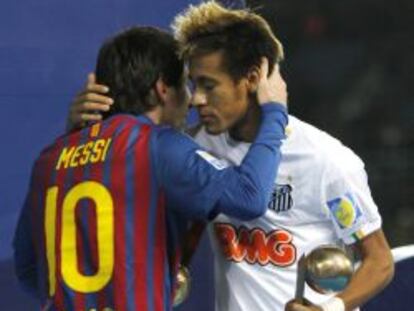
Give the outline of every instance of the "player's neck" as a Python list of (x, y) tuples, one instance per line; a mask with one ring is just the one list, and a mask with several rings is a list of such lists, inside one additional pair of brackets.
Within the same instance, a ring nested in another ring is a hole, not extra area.
[(145, 114), (154, 124), (158, 125), (161, 123), (162, 115), (162, 109), (158, 106), (153, 109), (153, 110), (145, 112)]
[(243, 118), (236, 123), (229, 131), (230, 137), (238, 141), (253, 142), (255, 138), (259, 128), (261, 119), (261, 110), (257, 103), (253, 103), (255, 104), (250, 104), (248, 110)]

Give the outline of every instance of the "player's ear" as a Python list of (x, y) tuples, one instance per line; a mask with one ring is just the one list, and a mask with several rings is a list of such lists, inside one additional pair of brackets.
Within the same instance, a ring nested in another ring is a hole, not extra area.
[(158, 100), (161, 105), (166, 105), (164, 104), (168, 103), (170, 97), (171, 87), (166, 84), (160, 76), (156, 82), (154, 87), (154, 91), (156, 96)]
[(249, 92), (250, 93), (254, 93), (257, 91), (260, 80), (260, 68), (256, 66), (252, 66), (248, 72), (246, 78), (247, 84), (247, 88)]

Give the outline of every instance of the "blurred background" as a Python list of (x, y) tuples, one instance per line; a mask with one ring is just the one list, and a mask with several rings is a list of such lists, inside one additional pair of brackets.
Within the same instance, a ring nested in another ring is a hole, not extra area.
[(365, 162), (373, 195), (382, 213), (385, 230), (392, 246), (412, 243), (414, 239), (414, 38), (414, 2), (409, 0), (388, 1), (382, 0), (325, 0), (255, 1), (246, 2), (268, 20), (283, 43), (286, 51), (286, 60), (283, 67), (289, 91), (291, 113), (339, 138), (344, 144), (350, 146)]
[[(373, 195), (383, 216), (385, 231), (392, 247), (414, 243), (414, 106), (414, 32), (414, 2), (410, 0), (387, 1), (383, 0), (287, 0), (247, 1), (247, 5), (265, 17), (285, 46), (286, 58), (282, 68), (289, 89), (291, 113), (339, 138), (343, 143), (351, 147), (365, 162)], [(11, 241), (18, 213), (26, 192), (31, 165), (41, 148), (64, 132), (66, 116), (70, 101), (82, 87), (87, 73), (93, 69), (98, 48), (105, 38), (128, 26), (139, 24), (156, 25), (167, 29), (174, 15), (194, 1), (180, 0), (169, 1), (115, 0), (28, 0), (22, 1), (2, 0), (0, 4), (0, 101), (3, 120), (0, 124), (2, 139), (0, 153), (0, 295), (4, 310), (38, 310), (37, 306), (18, 289), (13, 275)], [(192, 298), (181, 307), (180, 311), (200, 310), (213, 311), (212, 258), (205, 236), (196, 256), (193, 269), (194, 289)], [(381, 310), (376, 307), (369, 310)]]

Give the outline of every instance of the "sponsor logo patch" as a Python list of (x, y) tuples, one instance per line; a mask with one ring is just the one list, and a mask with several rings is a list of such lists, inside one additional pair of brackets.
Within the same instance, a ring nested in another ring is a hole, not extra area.
[(353, 226), (361, 215), (361, 211), (355, 200), (350, 193), (348, 193), (340, 197), (333, 199), (327, 203), (330, 210), (335, 220), (339, 226), (343, 229), (349, 228)]

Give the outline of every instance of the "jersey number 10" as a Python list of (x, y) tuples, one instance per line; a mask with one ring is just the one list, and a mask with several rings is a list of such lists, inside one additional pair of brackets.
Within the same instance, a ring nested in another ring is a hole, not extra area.
[[(60, 260), (61, 274), (64, 281), (69, 287), (76, 291), (83, 293), (91, 293), (101, 290), (110, 280), (113, 274), (114, 262), (114, 239), (113, 202), (111, 194), (105, 186), (99, 183), (92, 181), (87, 181), (78, 184), (71, 188), (64, 197), (61, 212), (61, 223)], [(81, 199), (90, 199), (94, 202), (96, 211), (97, 244), (97, 248), (99, 267), (97, 271), (94, 275), (85, 275), (79, 272), (78, 267), (77, 241), (76, 238), (76, 219), (75, 212), (77, 204)], [(46, 245), (48, 266), (49, 270), (49, 295), (54, 296), (56, 289), (56, 245), (57, 201), (59, 189), (56, 185), (47, 189), (45, 219)]]

